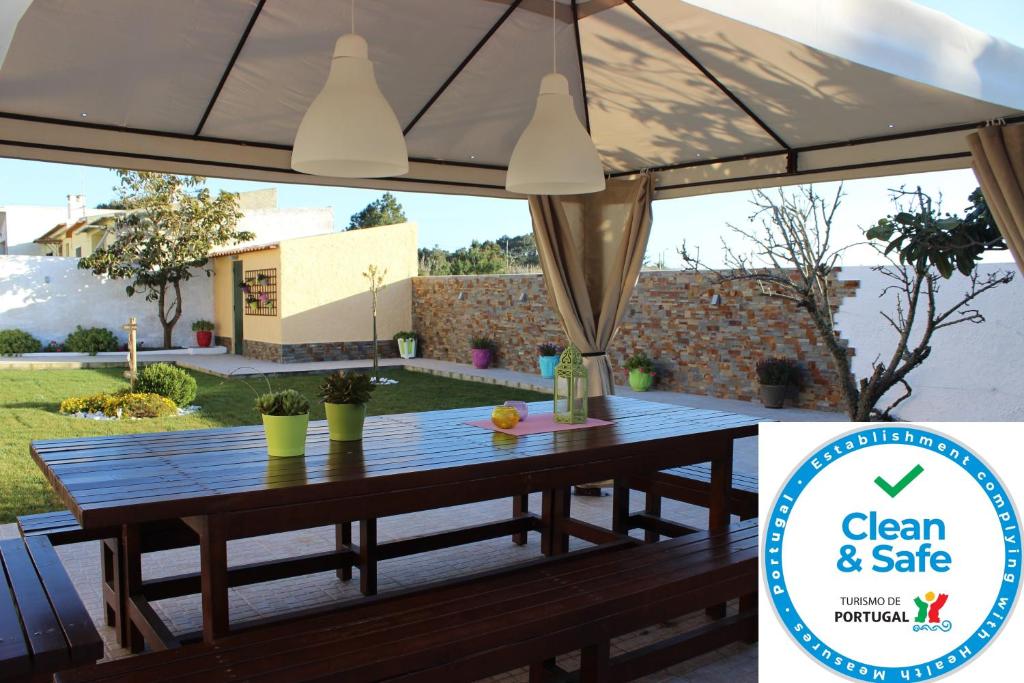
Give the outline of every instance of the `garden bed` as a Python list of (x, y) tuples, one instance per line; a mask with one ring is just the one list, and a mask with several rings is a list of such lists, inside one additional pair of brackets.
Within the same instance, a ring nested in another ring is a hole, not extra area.
[[(13, 359), (22, 358), (36, 360), (65, 360), (69, 361), (92, 358), (107, 359), (111, 358), (124, 359), (128, 352), (123, 350), (108, 352), (100, 352), (94, 355), (84, 353), (64, 352), (42, 352), (21, 354), (16, 356), (9, 356), (4, 358)], [(159, 349), (137, 350), (137, 356), (141, 359), (154, 356), (197, 355), (213, 355), (226, 354), (228, 350), (222, 346), (212, 346), (210, 347), (191, 347), (168, 349)]]

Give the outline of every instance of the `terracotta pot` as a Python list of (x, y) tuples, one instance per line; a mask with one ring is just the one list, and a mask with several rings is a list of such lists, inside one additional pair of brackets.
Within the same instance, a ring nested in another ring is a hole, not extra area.
[(199, 347), (205, 348), (210, 347), (213, 339), (213, 332), (209, 330), (201, 330), (196, 332), (196, 337)]
[(779, 409), (783, 407), (785, 399), (789, 389), (787, 385), (761, 385), (760, 390), (761, 402), (765, 408)]
[(479, 349), (475, 348), (471, 350), (472, 356), (472, 363), (475, 368), (480, 369), (485, 369), (490, 366), (492, 358), (492, 352), (488, 349)]

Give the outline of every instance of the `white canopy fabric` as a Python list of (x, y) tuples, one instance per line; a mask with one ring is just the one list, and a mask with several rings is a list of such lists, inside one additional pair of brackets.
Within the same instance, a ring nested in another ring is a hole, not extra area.
[[(334, 40), (349, 29), (348, 1), (315, 0), (34, 0), (18, 24), (0, 75), (0, 156), (261, 180), (507, 197), (503, 175), (514, 144), (532, 114), (541, 77), (551, 69), (551, 20), (548, 0), (357, 0), (355, 30), (368, 40), (380, 86), (405, 129), (411, 161), (407, 177), (363, 181), (306, 176), (290, 170), (290, 147), (302, 115), (326, 78)], [(557, 62), (611, 177), (652, 170), (658, 199), (818, 180), (969, 167), (966, 135), (988, 120), (1024, 121), (1024, 51), (906, 0), (558, 0)]]

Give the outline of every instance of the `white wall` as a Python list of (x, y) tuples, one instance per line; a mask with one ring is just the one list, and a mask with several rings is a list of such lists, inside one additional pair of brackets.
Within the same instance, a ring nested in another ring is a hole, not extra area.
[[(0, 256), (0, 329), (19, 328), (34, 334), (45, 346), (51, 340), (62, 343), (67, 335), (76, 325), (105, 327), (114, 331), (124, 341), (127, 334), (120, 329), (132, 315), (138, 319), (139, 339), (149, 347), (162, 346), (162, 331), (155, 302), (147, 302), (141, 294), (130, 298), (125, 293), (126, 282), (102, 279), (85, 270), (78, 270), (76, 258), (25, 256)], [(184, 311), (181, 318), (175, 327), (173, 341), (176, 346), (196, 346), (190, 324), (197, 319), (213, 320), (213, 298), (212, 279), (201, 271), (183, 286)]]
[[(1016, 272), (1014, 281), (981, 295), (972, 303), (987, 318), (983, 324), (964, 323), (936, 331), (932, 339), (932, 352), (922, 365), (908, 375), (907, 380), (913, 390), (912, 396), (897, 407), (893, 414), (904, 420), (996, 421), (1024, 419), (1024, 364), (1021, 359), (1024, 348), (1024, 278), (1012, 263), (979, 265), (982, 275), (1001, 269)], [(897, 339), (896, 332), (879, 313), (895, 311), (895, 293), (880, 296), (890, 280), (868, 267), (851, 267), (840, 271), (843, 280), (860, 280), (861, 284), (855, 297), (844, 300), (836, 319), (837, 327), (855, 350), (853, 369), (857, 378), (870, 375), (872, 361), (880, 355), (888, 362)], [(948, 308), (967, 290), (967, 279), (957, 274), (949, 281), (943, 281), (937, 297), (937, 305)], [(883, 408), (902, 394), (902, 387), (878, 403)]]
[(8, 254), (17, 255), (43, 255), (46, 247), (32, 242), (58, 224), (67, 220), (67, 208), (20, 205), (0, 206), (0, 220), (4, 225)]
[[(256, 236), (252, 241), (244, 244), (261, 244), (330, 233), (334, 231), (333, 209), (329, 208), (287, 208), (285, 209), (247, 209), (238, 223), (237, 229), (254, 232)], [(225, 248), (230, 249), (237, 248), (237, 244)]]

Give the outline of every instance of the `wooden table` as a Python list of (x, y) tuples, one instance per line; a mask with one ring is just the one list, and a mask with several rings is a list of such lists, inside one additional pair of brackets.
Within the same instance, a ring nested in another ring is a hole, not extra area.
[[(610, 426), (516, 437), (466, 425), (465, 421), (489, 416), (489, 407), (368, 417), (362, 442), (330, 442), (325, 422), (311, 422), (304, 458), (268, 458), (261, 426), (32, 442), (31, 453), (56, 492), (85, 528), (122, 528), (122, 581), (129, 626), (128, 646), (138, 652), (143, 640), (156, 650), (180, 644), (149, 606), (149, 601), (202, 592), (203, 638), (208, 643), (229, 632), (228, 587), (332, 570), (349, 577), (353, 565), (360, 570), (364, 592), (374, 593), (377, 561), (508, 535), (521, 542), (529, 531), (541, 531), (544, 554), (565, 553), (570, 535), (597, 543), (619, 540), (628, 529), (628, 477), (699, 462), (711, 462), (712, 474), (709, 525), (713, 530), (728, 524), (733, 439), (757, 434), (757, 418), (616, 397), (599, 397), (590, 400), (590, 416), (612, 421)], [(516, 504), (512, 518), (437, 534), (377, 544), (376, 520), (381, 517), (495, 499), (511, 496)], [(335, 551), (227, 569), (227, 540), (335, 524), (339, 526)], [(570, 517), (570, 485), (607, 479), (616, 481), (612, 531)], [(197, 574), (143, 581), (141, 552), (191, 543), (200, 545), (201, 571)], [(527, 510), (526, 495), (543, 491), (541, 516)], [(358, 545), (345, 532), (353, 521), (361, 522)], [(550, 411), (550, 401), (531, 404), (531, 411)], [(192, 537), (174, 540), (174, 523)]]

